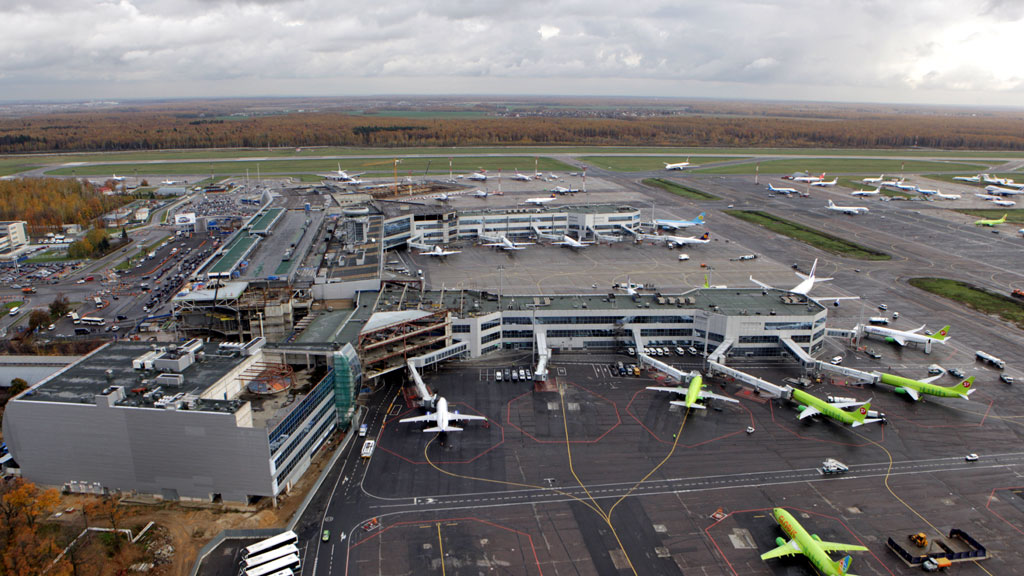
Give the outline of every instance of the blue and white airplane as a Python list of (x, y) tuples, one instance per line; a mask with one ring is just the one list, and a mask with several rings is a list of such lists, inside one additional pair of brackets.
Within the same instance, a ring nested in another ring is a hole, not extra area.
[(656, 219), (654, 222), (656, 226), (665, 229), (675, 229), (686, 228), (705, 224), (706, 212), (701, 212), (697, 217), (691, 220), (678, 220)]
[(779, 193), (787, 195), (792, 194), (799, 194), (798, 190), (790, 187), (784, 187), (776, 188), (769, 182), (768, 189), (769, 191), (775, 193)]

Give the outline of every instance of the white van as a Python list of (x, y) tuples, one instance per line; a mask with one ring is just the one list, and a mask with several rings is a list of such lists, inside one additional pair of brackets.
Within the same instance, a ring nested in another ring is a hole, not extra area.
[(10, 310), (9, 315), (10, 316), (16, 316), (20, 311), (20, 307), (16, 306)]

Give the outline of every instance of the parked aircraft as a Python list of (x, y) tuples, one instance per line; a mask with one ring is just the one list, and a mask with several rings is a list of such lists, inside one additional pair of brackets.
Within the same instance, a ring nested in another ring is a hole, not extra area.
[[(829, 281), (833, 278), (819, 278), (815, 276), (817, 260), (816, 258), (808, 275), (804, 275), (796, 271), (797, 276), (804, 280), (790, 290), (788, 292), (814, 299), (808, 293), (814, 287), (815, 283)], [(833, 300), (837, 307), (840, 300), (848, 300), (859, 299), (859, 297), (828, 297), (820, 300)], [(750, 276), (751, 281), (766, 289), (774, 289), (773, 287), (757, 280)]]
[(462, 253), (458, 250), (453, 251), (445, 250), (439, 245), (435, 245), (431, 250), (417, 253), (420, 255), (443, 258), (452, 255)]
[(516, 168), (515, 175), (511, 177), (512, 180), (519, 181), (527, 182), (532, 181), (532, 177), (528, 175), (520, 174)]
[(581, 190), (570, 187), (556, 186), (550, 190), (551, 193), (558, 194), (564, 194), (577, 193)]
[(529, 198), (524, 201), (523, 204), (542, 205), (553, 201), (556, 199), (553, 197), (539, 197), (535, 198)]
[(838, 178), (835, 178), (831, 181), (826, 181), (822, 180), (813, 182), (811, 182), (811, 186), (818, 187), (833, 187), (838, 183)]
[(787, 195), (792, 194), (797, 194), (800, 192), (793, 188), (788, 187), (784, 187), (776, 188), (769, 182), (768, 190), (775, 193), (779, 193)]
[(997, 176), (992, 176), (988, 174), (984, 173), (979, 175), (981, 179), (981, 181), (987, 184), (995, 184), (1005, 186), (1012, 186), (1016, 185), (1013, 179), (1006, 178), (1002, 178)]
[(580, 241), (573, 238), (567, 235), (563, 235), (561, 241), (554, 242), (553, 244), (556, 245), (566, 246), (570, 248), (577, 249), (581, 249), (585, 248), (590, 245), (594, 244), (594, 242), (584, 241)]
[(665, 163), (665, 169), (670, 171), (675, 170), (682, 170), (690, 166), (689, 157), (685, 162), (672, 163)]
[(994, 200), (991, 202), (995, 205), (1003, 207), (1010, 207), (1015, 206), (1016, 202), (1008, 200)]
[(705, 232), (701, 237), (686, 237), (666, 235), (648, 234), (641, 235), (642, 240), (657, 242), (664, 242), (668, 247), (673, 248), (677, 246), (700, 244), (706, 244), (710, 242), (709, 233)]
[(833, 211), (837, 211), (845, 214), (854, 215), (866, 213), (870, 210), (866, 207), (858, 206), (849, 206), (847, 207), (835, 205), (831, 199), (828, 202), (827, 209)]
[(665, 229), (675, 229), (686, 228), (705, 224), (706, 212), (701, 212), (697, 217), (691, 220), (676, 220), (658, 219), (654, 220), (655, 226)]
[(489, 196), (489, 193), (485, 190), (484, 190), (479, 189), (474, 191), (473, 196), (479, 198), (485, 198)]
[(1024, 191), (1017, 189), (1013, 188), (1009, 188), (993, 185), (989, 185), (985, 187), (986, 191), (993, 194), (998, 194), (1002, 196), (1010, 196), (1024, 194)]
[(351, 183), (361, 183), (356, 178), (366, 173), (348, 174), (346, 171), (342, 170), (339, 162), (337, 171), (325, 175), (323, 176), (329, 180)]
[(817, 176), (805, 174), (801, 175), (794, 175), (783, 178), (799, 182), (809, 183), (818, 182), (824, 180), (825, 174), (824, 172)]
[(120, 177), (115, 174), (117, 173), (114, 173), (110, 179), (111, 180), (118, 182), (123, 182), (125, 179), (125, 177), (121, 176)]
[(1006, 222), (1007, 214), (1004, 214), (1002, 218), (998, 219), (980, 219), (974, 222), (975, 225), (980, 226), (984, 226), (993, 227)]
[(916, 185), (910, 184), (906, 184), (904, 180), (900, 179), (902, 180), (893, 183), (893, 186), (900, 190), (907, 191), (916, 191), (917, 189)]
[(859, 190), (851, 193), (852, 196), (864, 197), (869, 196), (876, 196), (880, 194), (880, 188), (876, 188), (875, 190)]
[(976, 193), (975, 196), (983, 200), (988, 201), (993, 201), (1003, 199), (999, 196), (995, 196), (987, 194)]
[(494, 247), (498, 247), (505, 250), (514, 251), (524, 250), (525, 246), (532, 245), (532, 242), (516, 242), (511, 240), (502, 233), (497, 239), (497, 241), (483, 244), (483, 246)]
[(887, 342), (892, 342), (904, 346), (909, 342), (920, 343), (933, 342), (946, 343), (950, 329), (950, 325), (946, 325), (935, 334), (931, 335), (920, 333), (925, 327), (925, 325), (913, 330), (907, 331), (896, 330), (879, 326), (867, 325), (863, 327), (864, 333), (884, 337)]
[(972, 183), (980, 183), (981, 179), (980, 174), (975, 176), (961, 176), (953, 177), (953, 181), (960, 181)]
[(973, 376), (963, 380), (954, 386), (946, 387), (930, 384), (935, 380), (944, 375), (942, 374), (922, 380), (916, 380), (888, 374), (882, 373), (881, 382), (886, 385), (893, 386), (896, 393), (909, 395), (915, 401), (919, 400), (922, 394), (934, 396), (969, 399), (969, 395), (975, 391), (972, 387), (975, 377)]
[(852, 557), (848, 555), (833, 563), (827, 552), (846, 551), (868, 551), (864, 546), (823, 541), (818, 537), (807, 532), (791, 513), (781, 508), (774, 508), (771, 515), (783, 531), (790, 538), (787, 542), (781, 537), (776, 539), (778, 547), (762, 555), (761, 560), (767, 560), (775, 558), (802, 555), (813, 565), (818, 572), (824, 576), (849, 576), (848, 571), (852, 562)]
[(884, 179), (884, 174), (883, 174), (876, 178), (873, 177), (869, 178), (862, 178), (862, 182), (869, 184), (877, 184), (881, 183)]
[(458, 432), (463, 430), (463, 428), (450, 425), (451, 422), (466, 421), (487, 421), (485, 417), (481, 416), (461, 414), (457, 411), (449, 413), (447, 400), (443, 397), (438, 397), (436, 404), (436, 412), (427, 414), (423, 416), (404, 418), (398, 422), (403, 423), (430, 422), (435, 422), (436, 426), (424, 428), (422, 432)]
[(961, 198), (961, 195), (955, 194), (945, 194), (938, 190), (928, 190), (919, 188), (917, 191), (922, 194), (926, 196), (932, 197), (936, 199), (945, 200), (956, 200)]
[(675, 405), (682, 406), (688, 409), (699, 409), (703, 410), (707, 408), (697, 401), (713, 399), (734, 403), (739, 403), (735, 399), (713, 393), (705, 389), (703, 385), (702, 377), (698, 372), (693, 372), (687, 386), (668, 387), (648, 386), (647, 389), (662, 392), (674, 393), (685, 397), (685, 400), (674, 400), (669, 403)]
[(168, 180), (165, 180), (161, 181), (161, 185), (170, 186), (183, 183), (183, 181), (166, 179)]
[[(881, 421), (881, 418), (867, 418), (870, 407), (870, 400), (865, 402), (851, 402), (829, 403), (799, 389), (794, 389), (792, 393), (792, 399), (799, 404), (798, 409), (800, 410), (799, 419), (804, 419), (818, 414), (822, 414), (837, 421), (856, 427), (869, 423)], [(853, 411), (847, 411), (846, 408), (857, 408)]]

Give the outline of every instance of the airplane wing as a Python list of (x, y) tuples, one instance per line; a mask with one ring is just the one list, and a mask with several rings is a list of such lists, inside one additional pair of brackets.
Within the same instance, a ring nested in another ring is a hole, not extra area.
[(738, 400), (725, 396), (706, 391), (701, 391), (698, 396), (702, 399), (713, 399), (725, 401), (733, 403), (738, 403)]
[(879, 422), (883, 419), (877, 418), (869, 418), (862, 421), (856, 421), (852, 422), (851, 427), (858, 427), (862, 425), (872, 423)]
[(461, 414), (457, 412), (451, 412), (448, 417), (449, 421), (472, 421), (474, 420), (483, 421), (488, 419), (486, 417), (473, 415)]
[(901, 346), (905, 346), (907, 342), (905, 338), (903, 336), (895, 335), (891, 335), (890, 338)]
[(823, 541), (819, 541), (818, 544), (825, 552), (856, 551), (866, 551), (869, 549), (863, 546), (841, 543)]
[(763, 288), (768, 289), (773, 289), (773, 287), (757, 280), (750, 276), (750, 280)]
[(686, 394), (686, 389), (678, 387), (665, 387), (649, 386), (645, 389), (654, 391), (674, 393), (683, 395)]
[(930, 383), (944, 376), (944, 373), (940, 373), (940, 374), (923, 379), (919, 380), (921, 382), (926, 383)]
[(857, 407), (861, 406), (867, 402), (859, 402), (855, 401), (853, 402), (845, 402), (829, 403), (834, 407), (844, 410), (848, 408)]
[(812, 406), (807, 406), (804, 410), (800, 412), (799, 417), (800, 420), (822, 413), (818, 409)]
[(907, 394), (909, 396), (915, 401), (919, 400), (920, 396), (919, 392), (915, 389), (908, 387), (904, 387), (903, 389)]
[(782, 557), (794, 556), (803, 553), (796, 541), (791, 539), (784, 544), (760, 556), (762, 560), (767, 560)]
[(910, 330), (906, 332), (914, 333), (917, 333), (924, 329), (926, 326), (927, 325), (922, 325), (922, 326), (916, 329)]
[(432, 413), (426, 415), (414, 417), (404, 418), (399, 421), (401, 423), (430, 422), (434, 422), (437, 421), (437, 413)]
[(695, 403), (688, 406), (685, 401), (671, 401), (670, 404), (684, 407), (697, 409), (704, 410), (707, 408), (700, 404)]

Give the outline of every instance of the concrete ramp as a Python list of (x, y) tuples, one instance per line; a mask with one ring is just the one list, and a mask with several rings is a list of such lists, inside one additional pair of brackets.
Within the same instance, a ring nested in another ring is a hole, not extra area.
[(756, 389), (774, 398), (789, 398), (792, 390), (789, 386), (779, 386), (746, 373), (729, 367), (717, 362), (709, 361), (709, 367), (711, 372), (722, 374), (732, 377), (739, 381), (752, 386)]

